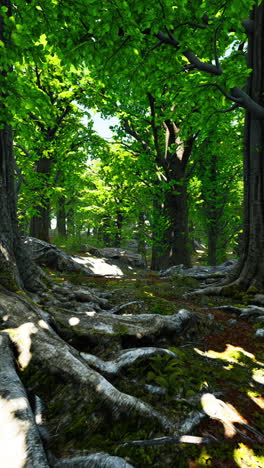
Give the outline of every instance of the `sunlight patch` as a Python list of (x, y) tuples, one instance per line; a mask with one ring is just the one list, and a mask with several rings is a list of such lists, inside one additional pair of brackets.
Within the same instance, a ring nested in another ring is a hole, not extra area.
[(47, 323), (42, 319), (38, 321), (39, 326), (44, 329), (49, 329), (49, 327)]
[(74, 261), (87, 267), (91, 270), (93, 274), (105, 276), (115, 276), (120, 277), (124, 276), (123, 272), (122, 271), (117, 265), (113, 265), (106, 262), (105, 259), (101, 258), (83, 257), (71, 257)]
[(218, 352), (213, 350), (203, 351), (197, 348), (194, 348), (195, 352), (196, 352), (202, 356), (208, 357), (214, 359), (220, 359), (239, 364), (239, 365), (244, 366), (247, 364), (244, 361), (252, 360), (250, 361), (256, 362), (255, 357), (252, 353), (247, 352), (247, 351), (240, 347), (234, 346), (230, 344), (226, 344), (226, 349), (222, 352)]
[(264, 384), (264, 370), (262, 369), (254, 369), (252, 375), (253, 380), (257, 382), (257, 383)]
[(229, 437), (233, 437), (236, 433), (236, 428), (232, 423), (247, 424), (247, 420), (240, 414), (234, 406), (221, 400), (217, 398), (211, 393), (206, 393), (201, 396), (201, 404), (204, 412), (212, 419), (220, 421), (223, 424), (225, 432), (225, 436)]
[(38, 330), (32, 321), (27, 323), (25, 323), (19, 327), (14, 329), (5, 329), (4, 331), (9, 334), (10, 340), (16, 344), (19, 352), (18, 362), (21, 368), (21, 369), (25, 369), (28, 365), (31, 359), (32, 355), (30, 350), (32, 341), (30, 335), (35, 334), (39, 331)]
[(255, 455), (254, 450), (242, 443), (240, 443), (238, 448), (234, 450), (234, 460), (237, 464), (239, 467), (243, 468), (246, 466), (255, 467), (259, 467), (264, 466), (264, 456)]
[(8, 400), (0, 397), (0, 412), (1, 416), (0, 435), (1, 466), (10, 467), (23, 468), (26, 464), (27, 460), (26, 439), (26, 435), (29, 428), (29, 422), (25, 420), (21, 419), (17, 415), (18, 412), (27, 408), (27, 402), (25, 398), (15, 398)]
[(247, 390), (247, 395), (253, 400), (255, 404), (259, 406), (260, 408), (264, 410), (264, 399), (260, 394), (249, 390), (248, 392)]
[(78, 325), (80, 323), (80, 319), (76, 317), (71, 317), (69, 320), (69, 324), (72, 326)]

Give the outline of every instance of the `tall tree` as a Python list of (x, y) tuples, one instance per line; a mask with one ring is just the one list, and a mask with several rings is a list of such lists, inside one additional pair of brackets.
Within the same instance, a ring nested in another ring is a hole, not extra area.
[(0, 42), (2, 51), (0, 61), (2, 71), (0, 73), (1, 80), (0, 107), (1, 122), (0, 133), (0, 211), (1, 215), (0, 232), (0, 283), (11, 290), (16, 290), (24, 286), (30, 289), (35, 289), (41, 285), (37, 278), (36, 267), (30, 260), (23, 247), (18, 230), (18, 226), (16, 204), (15, 183), (14, 179), (15, 167), (13, 148), (13, 139), (12, 128), (9, 122), (12, 120), (12, 112), (10, 112), (10, 105), (12, 105), (12, 97), (9, 96), (10, 83), (16, 82), (16, 77), (15, 72), (10, 61), (10, 55), (14, 55), (14, 50), (10, 44), (12, 44), (12, 15), (11, 2), (8, 0), (3, 0), (0, 15)]
[[(213, 90), (220, 93), (234, 105), (230, 108), (239, 107), (246, 110), (245, 133), (245, 175), (244, 230), (245, 234), (244, 253), (238, 269), (233, 279), (238, 285), (246, 290), (251, 284), (263, 288), (263, 236), (264, 222), (262, 213), (263, 173), (262, 166), (263, 136), (262, 125), (264, 113), (263, 102), (263, 17), (264, 3), (257, 0), (246, 2), (238, 2), (221, 3), (191, 2), (187, 0), (178, 6), (169, 0), (163, 3), (152, 2), (147, 10), (138, 2), (126, 1), (119, 4), (115, 10), (108, 9), (103, 12), (102, 22), (109, 25), (115, 23), (115, 27), (111, 30), (111, 51), (108, 46), (109, 29), (95, 26), (91, 31), (84, 48), (91, 40), (95, 43), (105, 44), (112, 70), (111, 81), (115, 73), (122, 74), (121, 67), (117, 62), (119, 54), (126, 57), (127, 66), (125, 74), (130, 86), (134, 83), (129, 67), (134, 70), (134, 80), (137, 76), (137, 87), (147, 86), (151, 92), (155, 81), (164, 79), (164, 63), (170, 63), (171, 80), (177, 75), (176, 87), (182, 84), (182, 80), (178, 81), (178, 72), (187, 73), (185, 89), (186, 94), (192, 99), (198, 87), (205, 97), (202, 109), (210, 107), (207, 90)], [(245, 30), (248, 37), (248, 70), (245, 66), (243, 48), (246, 41)], [(242, 89), (247, 76), (250, 75), (247, 92)], [(240, 20), (248, 14), (252, 10), (250, 19), (243, 21), (243, 28)], [(108, 71), (104, 61), (104, 79), (109, 82), (107, 76)], [(234, 43), (233, 51), (227, 58), (226, 53)], [(98, 14), (94, 5), (92, 15)], [(220, 100), (219, 107), (225, 110)], [(96, 66), (101, 60), (98, 56)], [(146, 68), (146, 63), (150, 64), (150, 68)]]

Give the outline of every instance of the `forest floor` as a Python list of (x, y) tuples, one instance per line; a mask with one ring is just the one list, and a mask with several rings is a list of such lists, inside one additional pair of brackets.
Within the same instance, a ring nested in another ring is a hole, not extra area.
[[(76, 274), (68, 275), (53, 273), (53, 277), (56, 282), (69, 281), (79, 285), (111, 292), (111, 305), (133, 302), (128, 313), (171, 314), (183, 308), (214, 317), (213, 325), (209, 333), (199, 341), (191, 341), (172, 347), (165, 341), (163, 346), (173, 351), (180, 357), (181, 365), (165, 357), (151, 358), (148, 363), (138, 364), (128, 371), (128, 378), (136, 377), (139, 385), (134, 391), (134, 395), (151, 403), (154, 407), (165, 406), (172, 412), (183, 413), (193, 407), (191, 401), (204, 392), (213, 392), (232, 409), (233, 419), (231, 426), (225, 422), (207, 417), (196, 427), (194, 436), (215, 438), (215, 443), (204, 446), (183, 444), (148, 447), (116, 447), (116, 441), (152, 438), (143, 430), (130, 431), (131, 427), (120, 428), (120, 434), (105, 434), (96, 436), (97, 448), (128, 458), (133, 465), (140, 468), (150, 467), (187, 468), (211, 467), (216, 468), (260, 468), (264, 466), (263, 446), (255, 435), (246, 428), (251, 425), (260, 432), (264, 433), (264, 400), (262, 391), (264, 382), (264, 341), (255, 337), (256, 328), (260, 327), (260, 323), (252, 322), (247, 318), (242, 319), (233, 313), (224, 311), (216, 307), (231, 303), (227, 298), (215, 298), (203, 297), (191, 300), (183, 300), (183, 293), (197, 287), (197, 281), (190, 278), (177, 278), (161, 279), (157, 275), (140, 271), (137, 275), (134, 271), (130, 278), (111, 278), (87, 277)], [(156, 385), (165, 389), (165, 393), (159, 396), (147, 395), (143, 388), (145, 384)], [(64, 438), (61, 443), (55, 439), (54, 448), (58, 454), (68, 448)], [(231, 302), (238, 307), (246, 307), (243, 303)], [(199, 397), (196, 406), (201, 407)], [(127, 392), (127, 388), (120, 389)]]

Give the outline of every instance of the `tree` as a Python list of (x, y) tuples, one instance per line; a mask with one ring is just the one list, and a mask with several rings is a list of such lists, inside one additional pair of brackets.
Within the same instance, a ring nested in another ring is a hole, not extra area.
[[(148, 337), (152, 344), (157, 336), (167, 333), (174, 338), (190, 330), (193, 337), (195, 324), (199, 324), (201, 319), (196, 314), (184, 310), (172, 317), (157, 315), (112, 316), (108, 313), (72, 317), (72, 310), (52, 311), (52, 318), (25, 295), (10, 292), (23, 284), (32, 288), (32, 266), (22, 248), (17, 228), (14, 187), (11, 122), (13, 117), (18, 80), (13, 64), (24, 60), (38, 53), (39, 37), (45, 33), (47, 39), (68, 62), (80, 63), (89, 58), (95, 76), (103, 81), (108, 72), (108, 84), (119, 73), (120, 84), (125, 82), (126, 76), (122, 74), (123, 60), (116, 65), (110, 78), (110, 56), (116, 57), (120, 48), (124, 52), (129, 64), (146, 62), (146, 51), (154, 47), (155, 57), (146, 71), (140, 70), (139, 97), (144, 86), (153, 94), (158, 80), (163, 79), (165, 62), (171, 64), (171, 53), (175, 50), (175, 64), (190, 76), (190, 83), (185, 89), (185, 96), (193, 96), (192, 87), (210, 85), (210, 89), (223, 90), (226, 98), (247, 109), (246, 174), (250, 176), (245, 195), (246, 219), (246, 236), (244, 266), (238, 280), (245, 287), (249, 284), (262, 284), (263, 255), (257, 255), (257, 246), (263, 251), (263, 224), (262, 201), (263, 185), (262, 162), (263, 142), (262, 121), (263, 59), (256, 54), (252, 57), (251, 52), (263, 49), (263, 4), (255, 4), (251, 22), (245, 24), (251, 36), (249, 43), (249, 56), (253, 69), (248, 95), (240, 87), (228, 84), (232, 69), (227, 72), (227, 86), (232, 87), (230, 96), (212, 80), (221, 76), (221, 68), (217, 55), (213, 65), (214, 48), (206, 49), (211, 37), (211, 30), (215, 31), (213, 44), (221, 43), (220, 55), (231, 41), (229, 33), (235, 22), (227, 21), (237, 3), (231, 2), (224, 6), (213, 3), (184, 2), (180, 14), (175, 20), (175, 4), (169, 0), (163, 3), (151, 1), (146, 10), (145, 3), (120, 1), (104, 9), (100, 3), (92, 2), (88, 11), (86, 1), (71, 2), (23, 0), (13, 1), (14, 17), (9, 0), (4, 0), (1, 15), (0, 45), (4, 50), (0, 60), (2, 65), (1, 112), (0, 201), (1, 217), (0, 240), (1, 244), (0, 259), (1, 284), (0, 291), (1, 307), (4, 311), (5, 326), (18, 352), (17, 360), (22, 369), (29, 365), (38, 370), (40, 377), (44, 369), (62, 379), (75, 382), (75, 390), (81, 388), (82, 398), (104, 416), (114, 422), (123, 415), (156, 422), (162, 430), (174, 434), (177, 426), (173, 414), (169, 417), (161, 414), (150, 405), (117, 389), (103, 374), (109, 372), (108, 365), (93, 356), (85, 356), (68, 342), (81, 346), (88, 338), (94, 343), (96, 326), (99, 331), (97, 338), (101, 347), (104, 338), (114, 340), (122, 328), (130, 343)], [(33, 440), (26, 456), (29, 465), (34, 466), (32, 459), (38, 447)], [(248, 73), (237, 67), (235, 79), (242, 80)], [(69, 298), (68, 284), (59, 293)], [(160, 351), (153, 348), (147, 352), (168, 354), (168, 350)], [(204, 97), (203, 111), (209, 107), (208, 97)], [(107, 67), (100, 51), (108, 53)], [(175, 75), (174, 62), (171, 69), (166, 69), (166, 73)], [(204, 83), (204, 73), (209, 73), (211, 81)], [(91, 418), (91, 424), (98, 424), (98, 419)], [(197, 43), (197, 56), (192, 50)], [(123, 356), (121, 351), (114, 363)], [(201, 74), (193, 73), (197, 67)], [(175, 38), (178, 30), (181, 39)], [(197, 21), (201, 15), (203, 24)], [(201, 32), (201, 40), (197, 41), (197, 37)], [(1, 335), (0, 345), (5, 342)], [(183, 85), (181, 79), (176, 86)], [(105, 83), (101, 83), (101, 88), (105, 89)], [(98, 299), (101, 306), (103, 297)], [(205, 6), (209, 16), (205, 16)], [(114, 37), (110, 44), (109, 36)], [(8, 362), (11, 368), (12, 357)], [(182, 22), (175, 24), (177, 18)], [(199, 61), (198, 54), (204, 59)], [(215, 15), (216, 20), (209, 19)], [(249, 7), (246, 3), (240, 6)], [(22, 338), (23, 331), (27, 336)]]
[[(75, 348), (59, 337), (65, 335), (61, 328), (59, 336), (49, 323), (49, 318), (29, 297), (23, 288), (35, 289), (37, 284), (40, 292), (46, 287), (39, 282), (37, 269), (29, 259), (28, 253), (23, 249), (18, 230), (16, 212), (16, 200), (14, 186), (14, 163), (12, 147), (12, 132), (9, 123), (14, 121), (16, 91), (21, 89), (13, 62), (22, 60), (37, 53), (38, 41), (43, 31), (36, 18), (36, 11), (43, 11), (41, 6), (33, 1), (18, 1), (13, 3), (15, 18), (12, 14), (11, 4), (8, 0), (4, 0), (1, 10), (0, 33), (0, 46), (5, 49), (1, 59), (2, 70), (1, 75), (2, 84), (1, 93), (1, 117), (2, 127), (0, 131), (1, 144), (0, 149), (0, 192), (1, 198), (0, 207), (3, 220), (0, 230), (0, 286), (1, 320), (4, 316), (4, 327), (18, 350), (17, 361), (21, 369), (29, 367), (42, 373), (44, 368), (61, 378), (63, 373), (65, 379), (76, 383), (78, 389), (83, 388), (83, 399), (89, 404), (94, 403), (99, 410), (98, 402), (105, 409), (101, 412), (116, 421), (123, 415), (133, 414), (148, 421), (157, 421), (157, 425), (167, 431), (173, 432), (175, 424), (146, 403), (117, 389), (104, 377), (90, 366)], [(16, 427), (15, 434), (22, 432), (21, 454), (17, 464), (23, 465), (45, 467), (56, 462), (47, 460), (25, 389), (17, 377), (14, 365), (15, 359), (12, 353), (12, 348), (6, 336), (0, 335), (1, 354), (6, 356), (6, 364), (0, 377), (2, 396), (10, 410), (9, 419), (15, 420)], [(101, 331), (106, 329), (117, 335), (121, 327), (136, 337), (146, 336), (149, 328), (151, 335), (155, 335), (159, 326), (172, 335), (182, 329), (187, 330), (193, 323), (193, 315), (188, 313), (180, 315), (175, 321), (162, 316), (158, 321), (145, 317), (136, 317), (136, 322), (140, 322), (138, 327), (134, 321), (130, 324), (130, 317), (102, 316), (95, 319)], [(57, 24), (54, 15), (54, 6), (56, 0), (45, 2), (45, 19), (49, 18), (50, 23), (45, 25), (52, 33)], [(129, 464), (117, 457), (113, 460), (105, 460), (104, 454), (102, 464), (114, 462), (117, 467), (121, 463), (129, 468)], [(66, 462), (74, 466), (80, 463), (89, 464), (91, 458), (79, 458)], [(60, 291), (63, 295), (68, 294), (68, 287)], [(92, 462), (98, 463), (98, 457), (91, 456)], [(69, 326), (72, 310), (66, 320)], [(62, 467), (65, 462), (59, 462), (55, 464)], [(153, 347), (147, 355), (153, 355)], [(10, 401), (14, 404), (12, 413)], [(98, 301), (104, 303), (103, 298)], [(12, 387), (15, 383), (15, 391)]]
[(1, 75), (2, 87), (0, 97), (1, 101), (0, 105), (1, 117), (0, 140), (1, 144), (0, 151), (0, 210), (2, 219), (0, 229), (0, 283), (11, 290), (16, 290), (23, 286), (31, 289), (35, 289), (41, 286), (39, 281), (36, 267), (30, 260), (26, 254), (19, 235), (17, 218), (16, 205), (15, 180), (14, 181), (15, 166), (13, 150), (13, 139), (12, 128), (9, 122), (12, 118), (12, 112), (10, 112), (13, 96), (9, 95), (10, 82), (13, 86), (16, 81), (15, 73), (10, 60), (9, 51), (12, 57), (14, 50), (7, 51), (6, 44), (11, 41), (12, 25), (11, 20), (12, 16), (11, 3), (9, 0), (5, 0), (2, 5), (0, 17), (0, 35), (1, 47), (4, 51), (1, 55)]
[[(86, 158), (85, 153), (88, 149), (91, 138), (91, 124), (88, 120), (89, 115), (86, 111), (77, 106), (77, 100), (84, 102), (88, 105), (89, 97), (83, 88), (91, 86), (87, 82), (87, 71), (72, 69), (68, 70), (64, 68), (58, 56), (47, 45), (44, 33), (40, 41), (43, 46), (41, 57), (16, 67), (16, 71), (20, 80), (28, 84), (26, 97), (27, 101), (26, 110), (30, 117), (30, 122), (27, 115), (18, 113), (14, 122), (16, 131), (16, 142), (20, 156), (20, 163), (23, 179), (27, 186), (27, 198), (24, 202), (28, 204), (28, 214), (31, 210), (30, 231), (31, 235), (49, 242), (50, 214), (52, 198), (51, 193), (56, 191), (63, 176), (63, 167), (69, 165), (69, 160), (64, 165), (64, 160), (69, 159), (69, 152), (73, 161), (78, 153), (80, 165)], [(87, 124), (81, 122), (86, 116)], [(82, 153), (77, 151), (82, 147)], [(81, 72), (82, 78), (78, 77)]]
[[(123, 2), (117, 9), (104, 11), (102, 20), (106, 25), (114, 21), (115, 25), (111, 32), (111, 45), (109, 51), (107, 39), (109, 35), (108, 28), (94, 27), (91, 35), (83, 45), (89, 47), (90, 40), (104, 44), (111, 62), (111, 81), (116, 73), (122, 74), (117, 59), (119, 53), (125, 56), (127, 65), (124, 75), (131, 86), (133, 81), (129, 67), (133, 68), (139, 94), (143, 85), (151, 92), (154, 84), (164, 78), (164, 63), (170, 63), (170, 70), (166, 68), (167, 74), (173, 70), (171, 80), (177, 75), (176, 87), (182, 84), (182, 80), (178, 81), (178, 72), (187, 73), (185, 91), (192, 99), (198, 88), (213, 90), (220, 93), (233, 104), (230, 110), (240, 107), (246, 110), (245, 134), (245, 173), (244, 230), (245, 234), (244, 251), (239, 267), (233, 279), (238, 286), (245, 290), (252, 285), (263, 288), (263, 217), (261, 213), (262, 201), (261, 195), (263, 179), (261, 157), (263, 149), (262, 132), (263, 111), (262, 92), (263, 62), (258, 53), (263, 50), (263, 2), (254, 1), (248, 2), (240, 2), (240, 9), (235, 1), (224, 5), (219, 3), (209, 4), (197, 2), (184, 2), (181, 9), (177, 8), (179, 14), (175, 15), (175, 4), (169, 0), (165, 4), (151, 3), (147, 11), (139, 2)], [(243, 49), (246, 40), (245, 31), (248, 36), (248, 69), (245, 65), (245, 56)], [(106, 84), (110, 83), (107, 68), (104, 61), (104, 77)], [(203, 110), (210, 108), (210, 101), (205, 96)], [(249, 10), (252, 10), (250, 19), (241, 22), (241, 16), (249, 15)], [(247, 92), (242, 89), (246, 79), (250, 75)], [(223, 56), (231, 45), (234, 51), (227, 57)], [(96, 15), (96, 6), (91, 14)], [(101, 58), (97, 57), (96, 67)], [(173, 53), (173, 65), (170, 61)], [(76, 36), (71, 39), (76, 42)], [(145, 69), (148, 62), (149, 68)], [(227, 110), (222, 107), (221, 111)]]
[(237, 237), (242, 228), (242, 176), (243, 172), (241, 155), (242, 151), (242, 123), (237, 115), (234, 120), (234, 113), (227, 113), (218, 117), (211, 115), (215, 120), (215, 129), (197, 148), (196, 154), (189, 186), (189, 195), (190, 217), (192, 221), (192, 228), (194, 237), (199, 238), (207, 247), (207, 260), (210, 265), (222, 264), (226, 259), (227, 248), (230, 252), (235, 246)]

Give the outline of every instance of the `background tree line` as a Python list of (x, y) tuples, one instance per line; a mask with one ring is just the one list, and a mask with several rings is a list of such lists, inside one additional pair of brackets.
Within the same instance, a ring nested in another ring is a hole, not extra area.
[[(252, 132), (253, 144), (244, 139), (245, 156), (254, 162), (250, 177), (262, 170), (255, 162), (262, 150), (262, 140), (256, 133), (256, 127), (260, 132), (263, 115), (260, 81), (262, 63), (254, 61), (254, 48), (261, 50), (262, 44), (255, 29), (261, 28), (262, 2), (239, 3), (234, 0), (217, 4), (184, 1), (178, 6), (169, 1), (151, 2), (146, 9), (142, 2), (123, 1), (115, 4), (96, 6), (94, 2), (79, 2), (76, 9), (68, 2), (53, 0), (45, 4), (41, 1), (17, 2), (4, 2), (1, 11), (2, 83), (2, 123), (12, 123), (17, 163), (14, 168), (21, 226), (24, 232), (49, 241), (50, 220), (56, 217), (60, 235), (65, 236), (83, 231), (96, 233), (95, 239), (107, 244), (124, 245), (125, 238), (138, 237), (143, 252), (146, 244), (152, 247), (151, 268), (158, 269), (181, 263), (190, 267), (192, 259), (192, 246), (195, 239), (207, 247), (207, 261), (211, 264), (225, 260), (227, 252), (233, 251), (241, 232), (242, 166), (244, 109), (246, 109), (246, 131)], [(117, 116), (120, 124), (114, 129), (113, 141), (108, 143), (94, 133), (89, 113), (91, 109), (101, 112), (104, 117)], [(256, 190), (249, 189), (248, 172), (253, 164), (244, 159), (244, 172), (247, 186), (244, 199), (245, 231), (257, 238), (259, 230), (253, 234), (250, 230), (255, 223), (249, 208), (254, 202)], [(261, 177), (256, 175), (255, 184), (260, 185)], [(242, 22), (243, 17), (248, 17), (251, 8), (251, 18)]]

